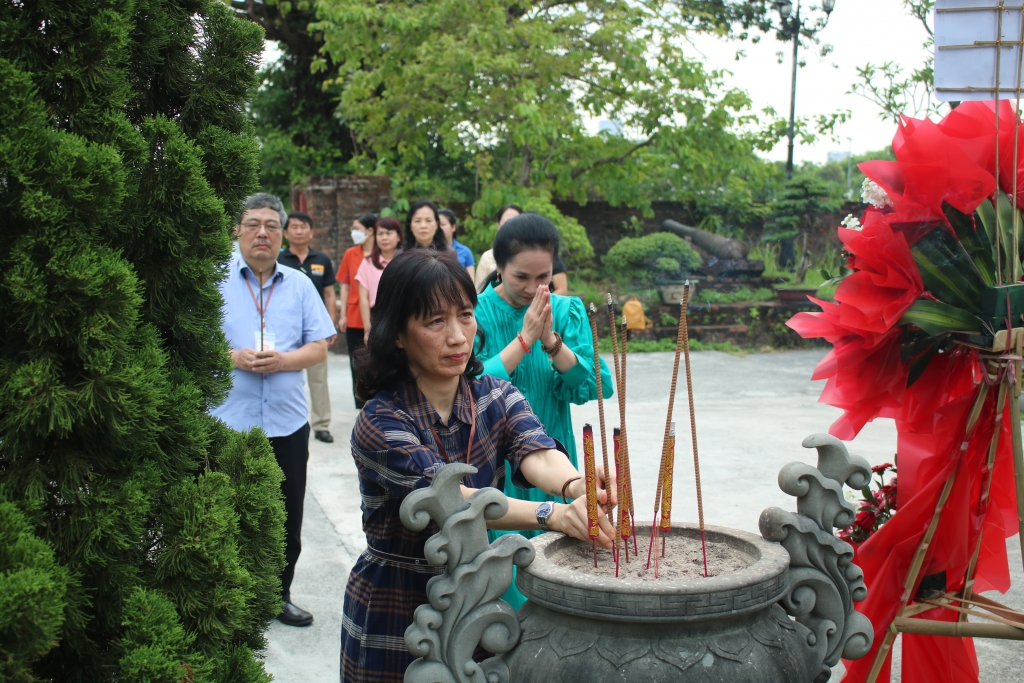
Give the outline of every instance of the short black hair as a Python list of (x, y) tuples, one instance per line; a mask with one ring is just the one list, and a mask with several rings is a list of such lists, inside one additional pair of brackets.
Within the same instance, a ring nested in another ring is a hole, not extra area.
[(373, 213), (365, 213), (355, 220), (368, 229), (373, 229), (375, 226), (378, 219), (377, 215)]
[(493, 254), (496, 264), (502, 268), (520, 252), (528, 250), (542, 250), (551, 253), (553, 262), (557, 259), (559, 248), (559, 235), (553, 223), (547, 218), (537, 213), (527, 212), (508, 220), (497, 232), (493, 245)]
[(284, 227), (286, 229), (291, 219), (297, 219), (307, 224), (312, 230), (313, 226), (313, 220), (307, 213), (296, 211), (289, 214), (285, 222)]
[(434, 234), (432, 243), (428, 248), (440, 251), (448, 249), (447, 241), (442, 231), (440, 230), (439, 211), (436, 203), (431, 200), (421, 199), (413, 203), (410, 207), (406, 217), (405, 232), (406, 249), (413, 250), (418, 248), (422, 248), (417, 242), (411, 229), (412, 219), (415, 213), (420, 209), (424, 207), (428, 207), (432, 210), (437, 228)]
[[(475, 307), (477, 303), (477, 294), (472, 279), (450, 251), (437, 251), (429, 249), (415, 249), (404, 252), (388, 264), (381, 277), (375, 305), (371, 311), (371, 327), (366, 346), (358, 350), (354, 356), (356, 372), (356, 395), (363, 401), (370, 400), (378, 391), (394, 391), (401, 383), (413, 379), (404, 351), (396, 346), (397, 336), (406, 330), (410, 318), (421, 318), (439, 310), (446, 310), (453, 305)], [(464, 375), (472, 379), (483, 372), (483, 365), (472, 349)]]

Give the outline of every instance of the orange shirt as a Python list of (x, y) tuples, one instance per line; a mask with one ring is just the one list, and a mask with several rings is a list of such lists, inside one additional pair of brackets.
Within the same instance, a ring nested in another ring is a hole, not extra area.
[(365, 257), (361, 246), (352, 246), (345, 252), (336, 275), (337, 283), (350, 286), (346, 310), (347, 326), (356, 329), (364, 329), (359, 306), (359, 286), (354, 277)]

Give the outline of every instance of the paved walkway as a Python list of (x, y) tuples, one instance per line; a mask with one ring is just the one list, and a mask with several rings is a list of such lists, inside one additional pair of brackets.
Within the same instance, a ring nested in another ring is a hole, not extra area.
[[(784, 464), (797, 458), (813, 463), (815, 454), (799, 446), (805, 435), (826, 431), (840, 411), (816, 402), (823, 383), (809, 381), (810, 373), (824, 351), (801, 351), (736, 357), (715, 352), (695, 352), (692, 364), (706, 523), (757, 532), (759, 512), (770, 505), (791, 509), (793, 500), (777, 488), (777, 473)], [(347, 357), (331, 355), (330, 366), (334, 445), (311, 440), (302, 552), (292, 590), (296, 604), (315, 613), (315, 623), (309, 628), (293, 628), (274, 622), (268, 633), (267, 669), (283, 683), (334, 683), (339, 680), (340, 624), (348, 571), (365, 544), (361, 529), (356, 471), (347, 446), (355, 415)], [(627, 419), (639, 518), (650, 519), (671, 374), (672, 354), (632, 354), (628, 360)], [(675, 409), (678, 439), (673, 518), (696, 520), (696, 501), (689, 445), (685, 381), (681, 368)], [(1024, 642), (976, 640), (983, 683), (1012, 683), (1020, 681), (1024, 660)], [(891, 461), (895, 446), (895, 428), (890, 420), (868, 425), (848, 447), (874, 464)], [(1024, 610), (1024, 575), (1017, 540), (1007, 542), (1014, 586), (1002, 601)], [(577, 433), (586, 421), (597, 425), (597, 403), (572, 408)], [(607, 404), (609, 429), (618, 422), (617, 403)]]

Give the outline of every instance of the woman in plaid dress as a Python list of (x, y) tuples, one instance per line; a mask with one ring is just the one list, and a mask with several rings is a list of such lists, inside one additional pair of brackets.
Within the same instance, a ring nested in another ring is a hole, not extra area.
[[(358, 470), (367, 547), (352, 569), (347, 586), (342, 627), (341, 680), (345, 683), (400, 683), (412, 659), (402, 638), (417, 606), (427, 602), (426, 585), (430, 577), (441, 571), (424, 560), (424, 542), (438, 530), (434, 524), (417, 533), (403, 527), (398, 510), (407, 493), (430, 485), (433, 475), (449, 462), (469, 462), (478, 472), (465, 478), (463, 491), (467, 497), (480, 487), (503, 488), (507, 462), (515, 484), (559, 494), (567, 483), (566, 496), (577, 500), (571, 504), (555, 504), (546, 522), (548, 528), (589, 542), (583, 482), (564, 454), (557, 450), (519, 391), (503, 380), (479, 375), (483, 367), (474, 355), (476, 293), (471, 279), (459, 263), (442, 252), (415, 249), (394, 259), (383, 274), (367, 347), (357, 356), (357, 393), (367, 401), (352, 432), (352, 451)], [(507, 515), (488, 524), (494, 529), (539, 529), (538, 503), (511, 499)], [(602, 512), (599, 543), (611, 549), (612, 527)], [(601, 499), (606, 496), (600, 471)]]

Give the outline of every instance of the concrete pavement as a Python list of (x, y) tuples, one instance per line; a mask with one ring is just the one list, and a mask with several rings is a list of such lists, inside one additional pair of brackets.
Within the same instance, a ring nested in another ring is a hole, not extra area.
[[(760, 511), (772, 505), (792, 509), (792, 499), (777, 489), (778, 469), (794, 459), (815, 463), (815, 452), (799, 446), (805, 435), (826, 431), (840, 411), (816, 402), (823, 383), (809, 381), (812, 369), (825, 352), (814, 350), (737, 357), (715, 352), (693, 353), (692, 364), (705, 522), (755, 532)], [(334, 445), (311, 440), (302, 552), (292, 590), (294, 603), (313, 612), (316, 620), (309, 628), (293, 628), (274, 622), (267, 635), (266, 666), (279, 682), (291, 683), (334, 683), (339, 677), (341, 611), (348, 572), (366, 543), (361, 531), (357, 476), (347, 445), (355, 418), (347, 356), (329, 356)], [(628, 359), (627, 421), (638, 518), (650, 520), (671, 374), (672, 354), (633, 354)], [(685, 380), (681, 367), (675, 409), (677, 440), (673, 519), (695, 520), (697, 515)], [(975, 641), (984, 683), (1018, 682), (1024, 663), (1024, 641)], [(890, 420), (868, 425), (847, 447), (875, 464), (891, 460), (895, 447), (895, 428)], [(1014, 586), (1006, 596), (990, 596), (1024, 611), (1024, 575), (1016, 537), (1007, 541)], [(573, 407), (573, 421), (578, 434), (586, 421), (597, 427), (597, 404)], [(619, 421), (616, 401), (605, 403), (608, 430)]]

